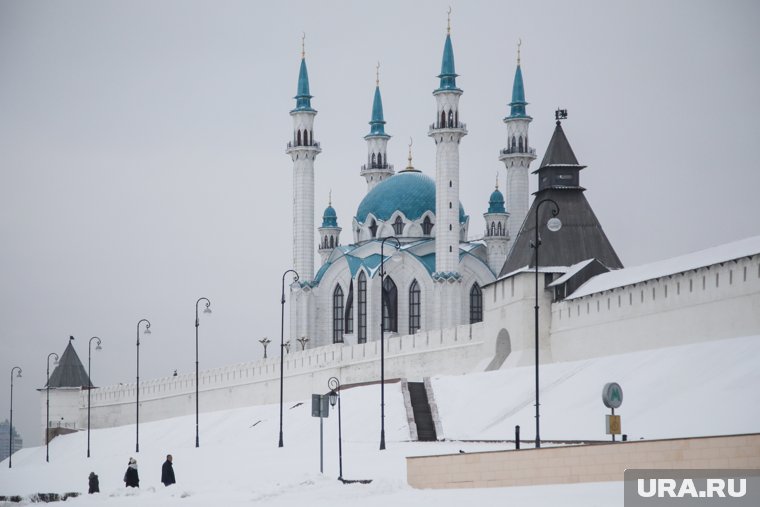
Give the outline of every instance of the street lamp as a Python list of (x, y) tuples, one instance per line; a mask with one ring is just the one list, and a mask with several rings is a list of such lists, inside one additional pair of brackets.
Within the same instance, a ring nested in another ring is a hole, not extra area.
[[(381, 423), (380, 450), (386, 449), (385, 441), (384, 418), (384, 334), (385, 330), (384, 321), (384, 308), (386, 305), (387, 294), (384, 285), (384, 279), (385, 275), (384, 268), (384, 242), (390, 239), (396, 242), (395, 249), (399, 250), (401, 245), (399, 239), (394, 236), (389, 236), (382, 239), (381, 244), (381, 267), (380, 274), (381, 304), (380, 321), (381, 327), (381, 384)], [(390, 308), (388, 310), (390, 314)]]
[(195, 346), (196, 360), (195, 364), (196, 368), (196, 377), (195, 381), (196, 393), (196, 432), (195, 445), (197, 449), (199, 446), (199, 371), (198, 348), (199, 312), (199, 304), (201, 301), (205, 301), (205, 307), (203, 311), (204, 314), (211, 314), (210, 304), (211, 304), (210, 300), (204, 297), (200, 297), (196, 302), (195, 309)]
[(538, 278), (539, 252), (539, 248), (541, 241), (539, 234), (539, 226), (538, 219), (541, 206), (546, 203), (552, 203), (553, 209), (551, 210), (552, 216), (547, 223), (547, 227), (550, 232), (554, 232), (559, 231), (562, 225), (560, 220), (556, 217), (559, 212), (559, 206), (553, 199), (547, 198), (537, 203), (535, 214), (535, 237), (530, 246), (535, 249), (535, 304), (534, 308), (535, 316), (535, 372), (536, 424), (535, 447), (540, 449), (540, 438), (539, 423), (540, 419), (539, 408), (539, 308), (538, 297), (539, 293)]
[(306, 343), (310, 342), (309, 341), (309, 338), (305, 336), (304, 336), (296, 340), (301, 344), (302, 348), (302, 351), (305, 350)]
[(279, 447), (283, 447), (283, 392), (284, 370), (284, 356), (285, 352), (284, 331), (284, 316), (285, 294), (285, 278), (288, 273), (293, 273), (293, 284), (299, 280), (299, 274), (293, 269), (289, 269), (284, 272), (282, 276), (281, 309), (281, 356), (280, 379), (280, 409), (279, 432)]
[(49, 383), (50, 373), (50, 357), (55, 355), (55, 365), (59, 364), (58, 363), (59, 357), (54, 351), (47, 356), (47, 372), (46, 395), (46, 462), (49, 462), (49, 430), (50, 426), (49, 405), (49, 391), (50, 387)]
[(140, 326), (144, 321), (146, 324), (143, 334), (151, 334), (150, 329), (151, 325), (148, 319), (142, 319), (137, 323), (136, 346), (136, 448), (136, 453), (139, 453), (139, 358), (140, 336)]
[(97, 340), (96, 351), (102, 350), (101, 343), (101, 339), (98, 337), (93, 337), (89, 339), (88, 350), (88, 380), (89, 384), (88, 389), (88, 401), (87, 424), (87, 457), (90, 458), (90, 426), (91, 404), (91, 390), (93, 387), (91, 379), (91, 347), (93, 340)]
[(264, 350), (264, 354), (263, 358), (266, 359), (267, 357), (267, 347), (270, 342), (271, 344), (271, 340), (266, 337), (258, 341), (263, 345)]
[(13, 382), (14, 376), (13, 374), (15, 370), (18, 370), (17, 374), (17, 378), (22, 378), (22, 372), (21, 367), (15, 366), (11, 369), (10, 398), (10, 416), (9, 439), (9, 468), (13, 467), (12, 466), (13, 442)]
[(328, 387), (330, 391), (328, 395), (330, 404), (334, 408), (337, 401), (338, 409), (339, 441), (339, 475), (338, 480), (343, 481), (342, 472), (342, 437), (341, 418), (340, 395), (340, 388), (341, 388), (339, 380), (335, 377), (331, 377), (328, 381)]

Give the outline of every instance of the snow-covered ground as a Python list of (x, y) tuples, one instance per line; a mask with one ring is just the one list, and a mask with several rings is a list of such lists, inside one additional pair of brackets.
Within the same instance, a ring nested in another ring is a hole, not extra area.
[[(386, 385), (386, 451), (379, 451), (379, 385), (344, 390), (342, 399), (344, 478), (374, 480), (368, 485), (338, 483), (337, 420), (335, 411), (325, 421), (325, 475), (319, 473), (319, 420), (310, 416), (310, 402), (285, 405), (284, 448), (278, 448), (278, 405), (272, 405), (201, 414), (201, 448), (194, 448), (194, 415), (140, 424), (140, 454), (134, 454), (135, 426), (95, 430), (91, 434), (92, 458), (86, 459), (86, 432), (55, 438), (50, 445), (50, 463), (45, 463), (45, 447), (24, 449), (13, 455), (13, 469), (7, 469), (7, 460), (0, 464), (0, 495), (79, 491), (86, 493), (89, 472), (99, 474), (101, 494), (68, 500), (66, 505), (216, 506), (249, 505), (373, 506), (456, 505), (474, 501), (481, 505), (513, 504), (585, 506), (622, 504), (622, 482), (511, 488), (447, 490), (414, 490), (406, 484), (405, 456), (511, 448), (513, 444), (452, 441), (432, 443), (408, 442), (408, 431), (399, 384)], [(646, 438), (758, 432), (760, 413), (754, 389), (760, 384), (760, 337), (755, 336), (546, 366), (542, 367), (542, 435), (544, 439), (603, 439), (604, 409), (601, 403), (601, 388), (605, 382), (618, 381), (624, 389), (623, 430), (633, 438)], [(446, 439), (512, 439), (514, 424), (521, 424), (523, 438), (533, 437), (533, 368), (527, 367), (494, 372), (432, 379)], [(138, 460), (141, 482), (140, 490), (126, 489), (121, 481), (130, 455)], [(165, 489), (160, 483), (161, 466), (167, 453), (173, 454), (178, 484)]]

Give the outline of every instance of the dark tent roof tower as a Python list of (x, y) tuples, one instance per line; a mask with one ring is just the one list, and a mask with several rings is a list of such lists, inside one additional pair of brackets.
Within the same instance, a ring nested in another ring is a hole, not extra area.
[(570, 266), (588, 259), (596, 259), (609, 269), (619, 269), (623, 266), (602, 228), (584, 194), (585, 189), (580, 186), (579, 173), (585, 166), (580, 165), (558, 120), (555, 130), (540, 166), (534, 173), (538, 175), (539, 188), (529, 211), (499, 276), (503, 276), (526, 266), (535, 267), (534, 250), (530, 245), (535, 236), (536, 205), (543, 199), (550, 198), (557, 202), (560, 208), (559, 218), (562, 222), (562, 228), (556, 232), (548, 232), (545, 224), (552, 215), (551, 203), (541, 206), (539, 220), (541, 242), (539, 266)]
[(58, 365), (51, 374), (49, 380), (49, 388), (79, 387), (87, 388), (90, 384), (90, 380), (84, 367), (72, 345), (72, 340), (69, 340), (67, 347), (61, 356)]

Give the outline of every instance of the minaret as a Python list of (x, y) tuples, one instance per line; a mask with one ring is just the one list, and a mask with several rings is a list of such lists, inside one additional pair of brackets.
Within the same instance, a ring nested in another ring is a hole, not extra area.
[(326, 262), (335, 247), (339, 246), (339, 236), (342, 229), (338, 226), (337, 219), (337, 214), (331, 204), (331, 197), (330, 195), (329, 203), (323, 214), (323, 219), (322, 226), (318, 229), (319, 235), (319, 253), (321, 257), (322, 265)]
[(510, 237), (507, 229), (507, 225), (509, 214), (505, 208), (503, 195), (499, 190), (497, 177), (495, 189), (490, 197), (488, 211), (483, 215), (486, 223), (486, 229), (484, 237), (487, 247), (487, 264), (496, 275), (501, 271), (507, 256), (507, 248)]
[(313, 124), (317, 111), (311, 107), (308, 74), (305, 59), (305, 50), (302, 44), (302, 57), (300, 67), (295, 109), (291, 110), (290, 114), (293, 119), (293, 139), (288, 143), (286, 152), (290, 155), (293, 161), (293, 267), (299, 274), (301, 282), (313, 281), (314, 275), (314, 159), (321, 151), (319, 143), (314, 141)]
[(516, 238), (528, 211), (529, 190), (528, 183), (529, 167), (532, 161), (536, 158), (535, 149), (529, 147), (528, 136), (529, 125), (532, 121), (531, 117), (526, 114), (526, 104), (520, 60), (520, 41), (518, 45), (517, 63), (512, 92), (512, 100), (510, 104), (510, 114), (502, 120), (507, 124), (507, 147), (501, 150), (499, 160), (503, 161), (507, 170), (507, 205), (510, 211), (508, 226), (509, 238)]
[(429, 131), (429, 136), (433, 138), (436, 144), (436, 209), (435, 242), (436, 264), (433, 278), (443, 290), (436, 291), (440, 296), (438, 309), (439, 325), (444, 328), (459, 324), (461, 292), (459, 286), (452, 286), (462, 278), (458, 271), (460, 233), (459, 212), (459, 145), (461, 138), (467, 134), (466, 126), (459, 119), (458, 105), (462, 90), (457, 87), (454, 57), (450, 33), (450, 17), (449, 20), (443, 54), (439, 86), (433, 93), (437, 103), (436, 118)]
[(368, 150), (367, 163), (361, 167), (360, 175), (366, 179), (368, 185), (367, 192), (371, 191), (377, 183), (386, 179), (394, 174), (394, 169), (392, 165), (388, 163), (387, 152), (387, 143), (391, 136), (386, 134), (384, 130), (383, 106), (379, 86), (379, 69), (380, 65), (378, 61), (376, 73), (376, 86), (375, 90), (370, 124), (371, 128), (370, 132), (364, 138), (367, 142)]

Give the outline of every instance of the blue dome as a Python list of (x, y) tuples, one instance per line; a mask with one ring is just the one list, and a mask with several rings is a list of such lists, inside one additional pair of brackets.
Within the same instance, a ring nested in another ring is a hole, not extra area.
[[(434, 180), (418, 171), (403, 171), (379, 183), (364, 197), (357, 210), (356, 218), (360, 223), (364, 223), (369, 213), (381, 220), (388, 221), (396, 210), (401, 211), (410, 220), (417, 220), (427, 211), (436, 212), (436, 193)], [(459, 223), (464, 223), (467, 217), (460, 202), (459, 207)]]
[(491, 195), (489, 200), (489, 204), (488, 213), (505, 213), (505, 201), (503, 196), (501, 192), (496, 188)]
[(330, 205), (324, 210), (323, 218), (322, 227), (337, 227), (337, 215), (333, 207)]

